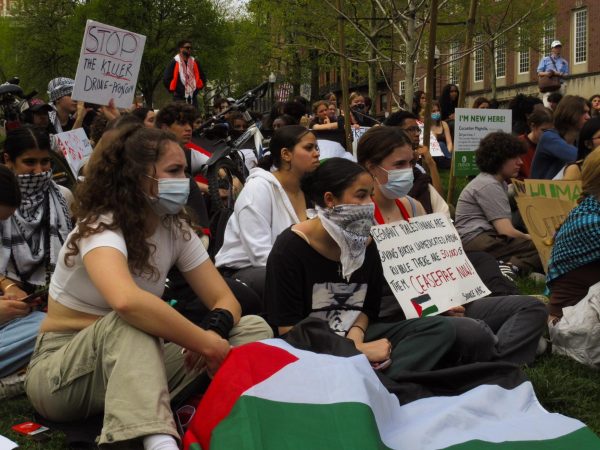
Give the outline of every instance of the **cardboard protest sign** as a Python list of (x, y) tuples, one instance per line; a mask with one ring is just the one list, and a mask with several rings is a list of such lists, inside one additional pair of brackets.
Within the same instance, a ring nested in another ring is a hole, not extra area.
[(576, 202), (581, 192), (581, 181), (528, 180), (521, 181), (512, 179), (515, 189), (515, 198), (522, 218), (540, 257), (545, 272), (547, 273), (547, 268), (553, 245), (553, 238), (556, 231), (564, 221), (570, 212), (577, 204)]
[(54, 135), (54, 148), (64, 156), (76, 179), (77, 178), (80, 170), (91, 153), (92, 151), (92, 146), (83, 128), (78, 128), (73, 130)]
[(85, 29), (72, 97), (75, 100), (108, 106), (109, 100), (114, 99), (115, 105), (120, 108), (129, 108), (133, 102), (146, 37), (132, 32), (90, 20), (88, 20)]
[(498, 131), (503, 131), (510, 134), (512, 130), (512, 110), (487, 109), (457, 108), (455, 111), (454, 142), (454, 167), (456, 176), (476, 175), (480, 172), (475, 163), (475, 151), (478, 147), (481, 140), (490, 133)]
[(407, 318), (415, 318), (443, 313), (452, 307), (461, 305), (485, 296), (490, 293), (465, 255), (459, 235), (448, 218), (441, 214), (436, 213), (414, 218), (407, 222), (403, 221), (371, 227), (371, 234), (375, 240), (382, 263), (385, 278)]
[[(432, 157), (443, 157), (444, 155), (441, 148), (439, 143), (433, 132), (430, 132), (430, 140), (429, 151)], [(420, 145), (423, 145), (424, 138), (424, 122), (416, 121), (421, 131), (419, 142)]]
[(575, 207), (581, 194), (582, 188), (581, 181), (548, 180), (526, 179), (522, 181), (517, 179), (511, 179), (515, 189), (515, 195), (520, 196), (551, 198), (569, 202)]

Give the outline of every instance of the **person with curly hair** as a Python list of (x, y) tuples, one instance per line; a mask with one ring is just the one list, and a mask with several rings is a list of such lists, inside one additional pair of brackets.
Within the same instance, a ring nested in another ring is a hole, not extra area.
[[(272, 336), (271, 330), (261, 317), (252, 316), (240, 317), (240, 306), (212, 263), (183, 210), (189, 191), (189, 183), (184, 171), (186, 162), (183, 152), (173, 134), (138, 124), (129, 124), (109, 131), (102, 137), (91, 157), (85, 181), (77, 187), (75, 209), (78, 221), (61, 250), (50, 285), (47, 318), (43, 321), (26, 380), (26, 392), (37, 413), (53, 421), (66, 422), (83, 419), (104, 412), (104, 421), (99, 440), (100, 446), (134, 440), (143, 443), (144, 449), (177, 449), (178, 435), (169, 401), (198, 378), (203, 370), (214, 373), (226, 357), (231, 346)], [(168, 270), (173, 266), (177, 267), (210, 311), (201, 327), (194, 325), (161, 299)]]
[(526, 153), (526, 148), (517, 137), (501, 132), (493, 132), (482, 139), (476, 153), (476, 163), (481, 172), (461, 192), (456, 209), (455, 227), (460, 234), (465, 251), (482, 251), (492, 254), (496, 259), (505, 261), (524, 272), (538, 272), (542, 270), (541, 262), (530, 236), (516, 229), (511, 222), (511, 210), (507, 190), (507, 181), (517, 176), (522, 163), (521, 157)]

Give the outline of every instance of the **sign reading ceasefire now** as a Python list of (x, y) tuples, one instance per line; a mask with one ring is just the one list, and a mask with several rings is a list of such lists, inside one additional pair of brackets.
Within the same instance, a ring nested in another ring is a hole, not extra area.
[(107, 106), (112, 98), (116, 106), (120, 108), (129, 108), (133, 103), (146, 37), (132, 32), (90, 20), (88, 20), (84, 34), (72, 97), (75, 100)]
[(457, 108), (455, 111), (455, 119), (454, 132), (455, 136), (454, 149), (454, 175), (459, 176), (478, 175), (479, 170), (475, 163), (475, 151), (478, 147), (481, 140), (490, 133), (500, 131), (511, 133), (512, 129), (512, 110), (487, 109)]
[(371, 234), (377, 246), (385, 277), (393, 293), (407, 318), (415, 318), (442, 313), (453, 307), (462, 305), (490, 294), (466, 256), (458, 233), (448, 218), (441, 214), (436, 213), (409, 219), (411, 222), (403, 221), (372, 227)]

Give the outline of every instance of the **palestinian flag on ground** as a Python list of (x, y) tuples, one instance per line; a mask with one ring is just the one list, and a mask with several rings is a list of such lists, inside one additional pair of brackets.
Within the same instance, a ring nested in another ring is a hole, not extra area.
[[(488, 371), (477, 366), (474, 371), (487, 383), (469, 387), (459, 395), (427, 396), (430, 390), (407, 380), (405, 387), (407, 392), (420, 397), (409, 402), (400, 401), (402, 388), (394, 396), (386, 389), (363, 355), (343, 357), (300, 350), (278, 338), (234, 348), (218, 372), (201, 402), (184, 439), (185, 450), (214, 450), (375, 449), (550, 449), (600, 449), (600, 439), (580, 421), (544, 410), (537, 400), (530, 382), (506, 375), (514, 372), (515, 366), (501, 365), (499, 370)], [(447, 382), (430, 372), (421, 378), (424, 385), (433, 380), (443, 390), (454, 390), (451, 372), (441, 371)], [(488, 375), (496, 371), (504, 380), (504, 385), (491, 384)], [(457, 375), (463, 378), (466, 372), (462, 368)], [(514, 385), (506, 386), (508, 378)]]

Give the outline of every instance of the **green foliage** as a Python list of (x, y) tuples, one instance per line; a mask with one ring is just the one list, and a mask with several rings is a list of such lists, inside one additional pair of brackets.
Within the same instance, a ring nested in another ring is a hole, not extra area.
[(86, 21), (91, 19), (139, 33), (147, 37), (138, 83), (147, 100), (151, 103), (154, 91), (161, 82), (164, 70), (173, 56), (177, 53), (176, 42), (181, 39), (191, 39), (195, 45), (194, 53), (206, 74), (212, 79), (225, 78), (228, 73), (224, 52), (230, 45), (228, 29), (223, 15), (210, 0), (139, 0), (135, 2), (125, 2), (121, 0), (90, 0), (83, 2), (72, 0), (21, 0), (15, 17), (8, 25), (0, 24), (0, 36), (4, 36), (7, 28), (14, 30), (7, 38), (8, 45), (0, 52), (0, 68), (5, 66), (18, 72), (26, 86), (34, 86), (41, 92), (45, 92), (48, 81), (57, 76), (74, 77)]

